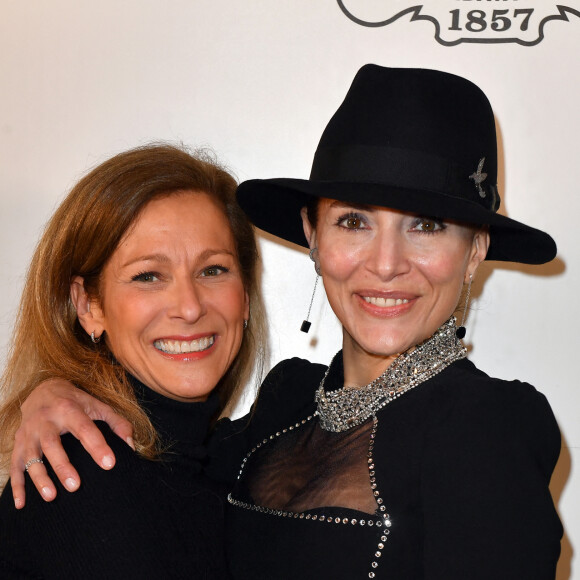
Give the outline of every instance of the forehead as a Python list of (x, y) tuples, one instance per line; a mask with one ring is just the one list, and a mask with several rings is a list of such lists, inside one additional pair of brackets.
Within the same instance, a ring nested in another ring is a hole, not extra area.
[(191, 250), (206, 246), (214, 246), (231, 250), (234, 246), (234, 240), (229, 222), (222, 206), (203, 191), (181, 191), (154, 199), (145, 206), (126, 233), (117, 248), (116, 252), (123, 251), (139, 246), (153, 246), (157, 244), (179, 245)]
[(156, 197), (144, 206), (135, 222), (144, 221), (160, 221), (160, 216), (172, 214), (177, 210), (181, 209), (187, 213), (191, 210), (195, 213), (199, 212), (200, 216), (213, 219), (217, 221), (227, 221), (223, 206), (206, 192), (199, 190), (181, 190)]

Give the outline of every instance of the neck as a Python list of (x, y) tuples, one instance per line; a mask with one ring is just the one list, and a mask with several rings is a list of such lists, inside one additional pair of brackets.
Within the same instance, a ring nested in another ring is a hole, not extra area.
[[(370, 383), (382, 375), (403, 352), (379, 354), (365, 350), (357, 343), (343, 327), (343, 347), (342, 352), (344, 375), (344, 386), (362, 387)], [(455, 318), (451, 317), (428, 339), (406, 349), (404, 353), (410, 353), (418, 347), (434, 337), (439, 335), (439, 342), (451, 350), (458, 349), (463, 352), (465, 350), (456, 337), (456, 323)]]
[(382, 374), (392, 363), (400, 353), (395, 353), (388, 355), (377, 354), (366, 351), (359, 346), (343, 328), (343, 356), (344, 378), (344, 385), (348, 386), (361, 387), (371, 382)]
[(206, 438), (210, 421), (219, 404), (217, 394), (211, 394), (206, 402), (183, 402), (168, 398), (151, 389), (130, 375), (129, 379), (134, 389), (140, 406), (145, 409), (153, 424), (160, 438), (162, 447), (169, 445), (171, 452), (183, 455), (199, 454), (200, 450), (195, 447), (201, 446)]

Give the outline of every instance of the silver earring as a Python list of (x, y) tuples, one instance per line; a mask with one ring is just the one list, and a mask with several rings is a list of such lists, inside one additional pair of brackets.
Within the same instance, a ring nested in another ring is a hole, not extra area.
[(466, 330), (464, 325), (469, 301), (471, 288), (473, 279), (473, 275), (471, 273), (467, 289), (465, 303), (460, 326), (456, 330), (456, 335), (458, 339), (464, 339), (466, 332)]
[(320, 276), (321, 274), (320, 266), (315, 257), (314, 254), (318, 252), (318, 248), (317, 247), (313, 248), (309, 251), (309, 257), (312, 262), (314, 262), (314, 265), (317, 276)]
[(92, 331), (90, 337), (91, 335), (91, 339), (94, 344), (98, 344), (100, 342), (101, 338), (102, 335), (98, 337), (95, 337), (95, 335), (94, 331)]
[(243, 324), (243, 329), (246, 330), (248, 326), (248, 320), (246, 319), (244, 319)]
[(308, 333), (311, 326), (311, 322), (309, 320), (314, 298), (318, 282), (321, 272), (320, 267), (315, 258), (313, 254), (319, 250), (316, 247), (310, 250), (309, 255), (310, 259), (314, 262), (316, 274), (317, 274), (310, 303), (306, 319), (302, 323), (300, 329), (303, 333)]

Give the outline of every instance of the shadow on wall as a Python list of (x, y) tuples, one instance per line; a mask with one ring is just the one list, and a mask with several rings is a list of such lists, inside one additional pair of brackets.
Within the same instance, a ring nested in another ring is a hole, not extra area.
[[(479, 269), (477, 277), (474, 281), (472, 292), (474, 298), (480, 297), (487, 279), (498, 269), (521, 273), (532, 276), (548, 277), (562, 275), (566, 269), (566, 263), (558, 257), (551, 262), (543, 265), (532, 265), (498, 262), (490, 262), (484, 267)], [(550, 488), (554, 502), (564, 526), (566, 522), (563, 519), (559, 506), (562, 494), (570, 476), (571, 470), (571, 455), (565, 439), (562, 435), (562, 448), (559, 459), (551, 479)], [(565, 529), (561, 544), (561, 553), (557, 569), (556, 580), (571, 580), (572, 561), (574, 554), (574, 550)], [(471, 345), (467, 345), (469, 351)]]
[[(550, 489), (557, 509), (560, 502), (563, 491), (565, 488), (571, 472), (571, 456), (567, 442), (564, 436), (562, 436), (562, 448), (559, 460), (554, 471), (550, 485)], [(572, 578), (571, 573), (571, 565), (574, 553), (573, 547), (565, 529), (561, 544), (561, 553), (557, 569), (556, 580), (569, 580)], [(565, 526), (561, 512), (558, 510), (564, 526)]]

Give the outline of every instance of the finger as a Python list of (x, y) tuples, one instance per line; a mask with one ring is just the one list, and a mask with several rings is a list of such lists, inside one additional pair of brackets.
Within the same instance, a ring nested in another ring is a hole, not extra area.
[(10, 479), (13, 497), (14, 502), (16, 509), (21, 509), (24, 507), (26, 498), (25, 489), (25, 479), (22, 467), (17, 468), (14, 464), (10, 469)]
[(74, 425), (71, 424), (70, 432), (77, 438), (96, 463), (104, 469), (111, 469), (115, 463), (115, 457), (113, 452), (106, 442), (104, 436), (92, 420), (83, 414), (75, 418)]
[(49, 502), (55, 499), (57, 492), (54, 484), (48, 475), (45, 466), (41, 463), (34, 463), (28, 467), (28, 472), (37, 490), (45, 501)]
[[(14, 446), (10, 461), (10, 479), (14, 502), (16, 509), (20, 509), (24, 507), (26, 499), (25, 486), (25, 478), (24, 473), (26, 445), (24, 443), (24, 434), (20, 427), (15, 434)], [(35, 456), (41, 456), (40, 452)]]
[(132, 423), (117, 414), (113, 414), (109, 419), (105, 419), (114, 433), (123, 440), (135, 451), (135, 446), (133, 438), (133, 427)]
[(134, 451), (135, 449), (133, 438), (133, 427), (132, 423), (114, 411), (111, 407), (93, 398), (86, 402), (90, 404), (90, 409), (85, 407), (85, 412), (94, 420), (101, 420), (106, 422), (114, 433), (128, 444)]
[[(20, 428), (16, 433), (15, 438), (15, 445), (11, 459), (10, 472), (11, 484), (15, 506), (18, 510), (24, 507), (26, 498), (25, 491), (25, 471), (27, 462), (34, 458), (41, 459), (43, 455), (36, 446), (27, 446), (24, 441), (25, 437), (23, 432)], [(32, 473), (38, 478), (34, 482), (37, 489), (45, 501), (52, 501), (56, 496), (56, 489), (53, 483), (47, 474), (43, 464), (40, 462), (29, 464), (28, 472), (34, 466), (39, 466), (38, 470), (33, 468)]]
[(80, 485), (80, 476), (70, 461), (63, 447), (59, 434), (52, 429), (48, 430), (42, 430), (40, 438), (40, 443), (44, 454), (61, 483), (70, 492), (76, 491)]

